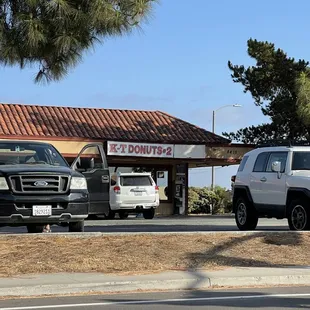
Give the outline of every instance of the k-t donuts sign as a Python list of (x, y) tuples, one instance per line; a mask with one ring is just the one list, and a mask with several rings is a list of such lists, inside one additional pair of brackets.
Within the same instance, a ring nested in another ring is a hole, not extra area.
[(174, 158), (174, 145), (164, 144), (156, 144), (136, 143), (118, 142), (108, 141), (108, 155), (113, 156), (117, 156), (140, 157), (146, 157), (169, 158)]

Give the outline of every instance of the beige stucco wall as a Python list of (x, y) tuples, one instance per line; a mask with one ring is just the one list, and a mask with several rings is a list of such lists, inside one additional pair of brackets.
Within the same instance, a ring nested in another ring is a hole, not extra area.
[(156, 210), (156, 215), (164, 216), (168, 216), (173, 214), (173, 204), (171, 203), (167, 203), (161, 202), (159, 207)]

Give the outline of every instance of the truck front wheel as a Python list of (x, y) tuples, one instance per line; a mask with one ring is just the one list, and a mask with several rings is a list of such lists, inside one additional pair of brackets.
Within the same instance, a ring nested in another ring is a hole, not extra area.
[(75, 222), (70, 222), (69, 225), (69, 232), (84, 232), (84, 219), (83, 221)]
[(235, 216), (235, 220), (238, 227), (241, 231), (251, 230), (255, 230), (256, 227), (258, 222), (258, 216), (256, 211), (254, 207), (250, 203), (246, 198), (240, 197), (237, 202), (236, 207)]
[(29, 224), (28, 223), (27, 228), (28, 233), (42, 233), (43, 231), (44, 225)]

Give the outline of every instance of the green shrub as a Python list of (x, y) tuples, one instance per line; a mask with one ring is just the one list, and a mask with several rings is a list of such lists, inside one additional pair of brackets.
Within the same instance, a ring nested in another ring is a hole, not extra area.
[(190, 187), (188, 196), (189, 200), (189, 213), (192, 214), (204, 213), (221, 214), (228, 213), (232, 212), (232, 201), (231, 194), (226, 189), (219, 186), (215, 186), (214, 191), (207, 187), (202, 188), (194, 187)]

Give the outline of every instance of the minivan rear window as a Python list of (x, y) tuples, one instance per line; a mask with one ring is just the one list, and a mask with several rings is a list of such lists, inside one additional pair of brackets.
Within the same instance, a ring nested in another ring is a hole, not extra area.
[(146, 176), (122, 176), (120, 179), (121, 186), (152, 186), (152, 183), (150, 177)]

